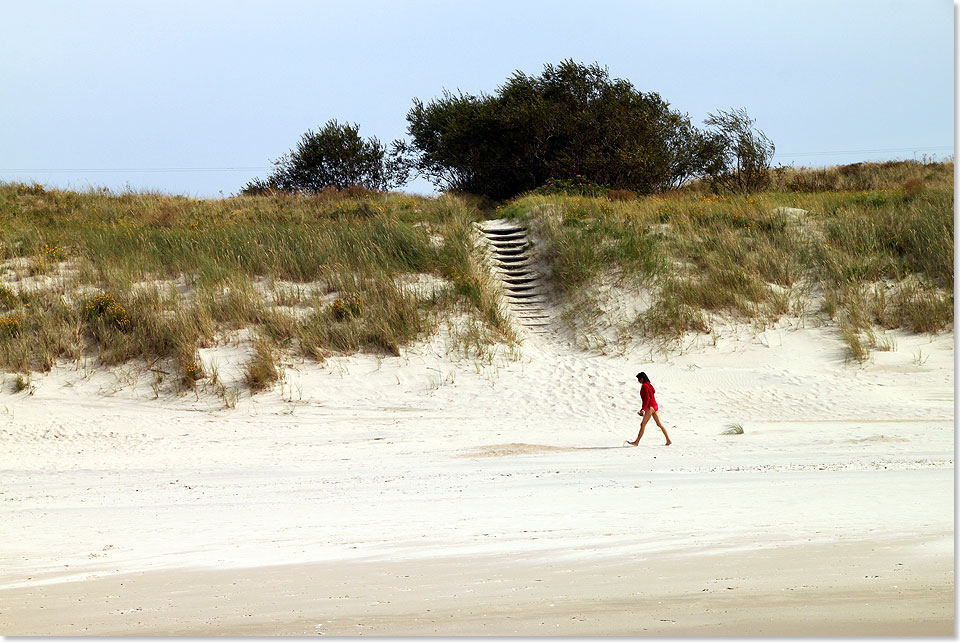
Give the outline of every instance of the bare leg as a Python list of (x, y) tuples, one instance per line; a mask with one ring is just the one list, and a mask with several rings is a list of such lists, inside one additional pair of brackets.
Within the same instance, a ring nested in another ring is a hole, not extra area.
[(632, 442), (627, 442), (634, 446), (637, 446), (644, 433), (646, 424), (654, 413), (653, 409), (649, 407), (644, 414), (642, 419), (641, 426), (637, 438)]
[(666, 445), (670, 445), (673, 443), (670, 439), (666, 429), (660, 420), (659, 415), (657, 411), (653, 411), (652, 415), (657, 425), (661, 429), (666, 439)]

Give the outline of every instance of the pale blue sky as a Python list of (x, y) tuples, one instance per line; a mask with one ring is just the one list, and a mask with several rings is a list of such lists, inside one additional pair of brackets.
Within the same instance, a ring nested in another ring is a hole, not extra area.
[[(655, 91), (699, 125), (711, 110), (745, 107), (777, 146), (776, 163), (825, 165), (877, 159), (952, 155), (954, 139), (954, 4), (949, 0), (758, 0), (598, 1), (586, 2), (502, 0), (469, 2), (411, 1), (166, 1), (162, 2), (31, 0), (5, 3), (0, 36), (0, 178), (82, 189), (92, 185), (204, 196), (236, 193), (251, 177), (268, 175), (270, 162), (294, 146), (301, 134), (333, 118), (359, 123), (361, 134), (388, 141), (405, 135), (405, 116), (414, 97), (427, 100), (447, 89), (490, 93), (516, 69), (539, 75), (544, 63), (570, 58), (585, 63), (598, 62), (642, 91)], [(429, 192), (428, 183), (409, 184), (408, 191)]]

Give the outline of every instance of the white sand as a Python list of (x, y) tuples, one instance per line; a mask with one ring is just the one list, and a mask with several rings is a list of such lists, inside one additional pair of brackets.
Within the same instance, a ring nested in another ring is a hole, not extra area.
[[(684, 632), (750, 634), (764, 621), (768, 632), (858, 633), (875, 631), (953, 632), (954, 349), (952, 333), (933, 337), (893, 333), (896, 350), (875, 353), (865, 366), (845, 361), (845, 349), (834, 328), (784, 328), (712, 341), (709, 337), (670, 358), (641, 352), (629, 358), (591, 355), (543, 338), (528, 340), (518, 361), (501, 358), (489, 365), (447, 359), (440, 338), (393, 359), (364, 355), (287, 367), (285, 384), (226, 409), (212, 396), (155, 397), (148, 377), (62, 368), (33, 380), (34, 394), (12, 394), (9, 377), (0, 398), (2, 546), (0, 634), (117, 634), (431, 633), (634, 634)], [(649, 373), (674, 445), (667, 447), (652, 421), (638, 449), (620, 446), (637, 435), (638, 370)], [(236, 592), (221, 620), (210, 616), (218, 586), (236, 587), (240, 576), (265, 589)], [(204, 352), (219, 361), (222, 378), (238, 377), (230, 348)], [(689, 601), (717, 589), (717, 620), (703, 619), (710, 606)], [(576, 577), (535, 588), (540, 569)], [(743, 435), (721, 435), (731, 421), (743, 425)], [(124, 594), (123, 578), (139, 578), (138, 590)], [(797, 624), (796, 608), (806, 608), (807, 628)], [(411, 569), (420, 574), (414, 587), (403, 583)], [(641, 600), (645, 620), (628, 618)], [(292, 585), (315, 591), (298, 598)], [(379, 598), (362, 588), (377, 585)]]

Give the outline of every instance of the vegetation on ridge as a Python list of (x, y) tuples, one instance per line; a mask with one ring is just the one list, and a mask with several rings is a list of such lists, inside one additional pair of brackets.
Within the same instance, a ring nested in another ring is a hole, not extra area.
[[(763, 322), (786, 315), (809, 316), (823, 315), (838, 322), (855, 358), (864, 359), (869, 353), (857, 344), (861, 339), (880, 347), (872, 328), (903, 328), (915, 332), (937, 331), (953, 323), (953, 207), (952, 164), (887, 163), (862, 165), (845, 173), (872, 176), (871, 189), (810, 193), (767, 192), (753, 196), (717, 195), (698, 187), (667, 195), (630, 200), (563, 194), (521, 196), (504, 208), (509, 215), (527, 216), (543, 237), (553, 285), (574, 311), (569, 317), (573, 329), (590, 327), (600, 313), (593, 292), (605, 279), (622, 278), (647, 290), (653, 298), (650, 308), (620, 329), (628, 338), (639, 333), (651, 338), (677, 338), (688, 332), (710, 332), (714, 319), (730, 317)], [(779, 181), (805, 182), (811, 176), (795, 169)], [(844, 170), (824, 173), (844, 178)]]
[(353, 184), (379, 189), (404, 185), (412, 174), (425, 178), (443, 190), (470, 193), (496, 199), (510, 198), (544, 184), (549, 177), (568, 178), (585, 175), (603, 185), (647, 194), (675, 188), (696, 177), (709, 177), (717, 187), (746, 193), (764, 188), (774, 144), (757, 129), (745, 110), (720, 111), (709, 116), (702, 131), (693, 125), (687, 116), (674, 110), (655, 92), (640, 92), (629, 81), (610, 77), (607, 68), (564, 60), (558, 65), (546, 64), (540, 76), (528, 76), (518, 70), (490, 95), (474, 95), (444, 91), (441, 97), (425, 102), (417, 98), (407, 115), (409, 140), (394, 140), (389, 151), (375, 138), (361, 140), (357, 127), (330, 121), (318, 132), (308, 131), (293, 150), (279, 160), (272, 176), (248, 183), (243, 192), (250, 194), (273, 190), (317, 193), (330, 186), (341, 189)]
[[(228, 340), (253, 347), (245, 378), (251, 391), (268, 387), (281, 375), (283, 357), (317, 358), (363, 350), (397, 355), (403, 346), (437, 332), (443, 319), (454, 319), (452, 349), (481, 358), (493, 343), (515, 341), (487, 272), (475, 253), (473, 225), (484, 217), (472, 198), (449, 195), (427, 198), (350, 189), (309, 196), (278, 193), (203, 201), (159, 194), (49, 191), (38, 185), (0, 184), (0, 369), (21, 373), (49, 370), (56, 363), (94, 360), (107, 366), (141, 359), (158, 374), (156, 384), (191, 390), (202, 380), (227, 396), (217, 372), (200, 358), (200, 350)], [(575, 331), (612, 322), (595, 299), (598, 284), (646, 291), (650, 306), (618, 328), (626, 341), (674, 340), (690, 332), (705, 333), (731, 318), (762, 325), (786, 315), (835, 323), (856, 360), (891, 344), (876, 332), (890, 327), (929, 333), (949, 327), (953, 318), (953, 163), (899, 163), (784, 172), (771, 177), (770, 190), (756, 195), (717, 195), (704, 183), (661, 195), (637, 198), (627, 191), (609, 192), (588, 181), (562, 180), (506, 203), (487, 215), (523, 217), (544, 241), (539, 249), (558, 301), (573, 313), (567, 318)], [(840, 186), (836, 191), (805, 191), (807, 185)]]
[(365, 140), (359, 137), (359, 126), (330, 120), (317, 132), (309, 130), (302, 136), (296, 147), (275, 162), (276, 168), (272, 174), (265, 179), (255, 179), (247, 184), (243, 190), (244, 194), (262, 194), (268, 191), (320, 193), (324, 190), (342, 190), (355, 186), (368, 190), (382, 190), (403, 182), (403, 177), (397, 176), (393, 170), (395, 165), (385, 156), (386, 148), (375, 137)]
[(313, 196), (242, 197), (205, 201), (154, 194), (48, 191), (38, 186), (0, 184), (0, 257), (3, 281), (0, 290), (0, 368), (9, 371), (49, 370), (57, 360), (77, 361), (92, 357), (109, 366), (135, 359), (172, 360), (178, 385), (189, 387), (204, 375), (197, 350), (251, 331), (257, 347), (247, 377), (252, 388), (268, 386), (276, 374), (265, 362), (283, 352), (314, 358), (363, 350), (397, 355), (401, 346), (434, 332), (441, 320), (460, 314), (475, 320), (453, 336), (465, 352), (498, 341), (512, 341), (512, 333), (477, 262), (470, 239), (478, 213), (462, 199), (450, 196), (431, 199), (351, 191)]

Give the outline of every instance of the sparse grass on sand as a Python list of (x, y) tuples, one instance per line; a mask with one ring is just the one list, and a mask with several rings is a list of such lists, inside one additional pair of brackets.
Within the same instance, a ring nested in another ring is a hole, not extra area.
[[(478, 199), (449, 195), (427, 198), (353, 190), (309, 196), (277, 194), (205, 200), (149, 193), (71, 192), (15, 183), (0, 185), (0, 370), (26, 374), (48, 370), (58, 361), (79, 362), (93, 355), (104, 365), (168, 360), (176, 371), (177, 391), (205, 380), (223, 390), (223, 385), (205, 372), (198, 350), (241, 335), (252, 349), (245, 376), (251, 391), (269, 387), (280, 375), (283, 354), (318, 359), (363, 350), (396, 355), (404, 345), (437, 331), (442, 319), (450, 321), (452, 348), (468, 358), (489, 358), (491, 345), (516, 341), (486, 270), (478, 260), (473, 223), (483, 218)], [(638, 198), (624, 190), (609, 198), (525, 195), (500, 207), (494, 215), (525, 218), (546, 243), (542, 256), (574, 328), (604, 313), (592, 300), (596, 285), (616, 279), (648, 290), (653, 304), (619, 328), (626, 335), (670, 342), (690, 332), (710, 333), (716, 322), (733, 318), (763, 324), (787, 315), (833, 319), (855, 360), (893, 345), (873, 330), (902, 328), (915, 332), (937, 332), (953, 324), (953, 163), (887, 163), (776, 172), (771, 191), (751, 196), (715, 195), (699, 183), (669, 194)]]
[[(763, 324), (788, 314), (803, 316), (812, 312), (836, 320), (853, 358), (863, 361), (870, 353), (861, 343), (862, 335), (876, 348), (871, 328), (902, 328), (915, 332), (939, 332), (953, 323), (953, 164), (894, 163), (847, 170), (835, 168), (823, 173), (837, 180), (828, 184), (846, 186), (849, 176), (860, 176), (872, 189), (817, 192), (768, 192), (749, 196), (708, 194), (698, 185), (686, 191), (631, 200), (555, 195), (521, 197), (503, 208), (506, 216), (528, 217), (545, 241), (545, 257), (552, 270), (552, 285), (578, 313), (571, 318), (574, 329), (593, 322), (598, 308), (583, 303), (603, 280), (626, 278), (653, 293), (653, 305), (623, 330), (653, 338), (676, 339), (688, 332), (711, 332), (712, 320), (735, 318)], [(820, 300), (819, 309), (808, 310), (812, 300)], [(806, 175), (794, 170), (793, 179), (800, 180)]]
[(179, 380), (189, 387), (204, 375), (197, 351), (244, 329), (257, 334), (246, 377), (252, 391), (268, 387), (277, 377), (276, 362), (283, 352), (320, 359), (332, 354), (367, 350), (396, 355), (402, 346), (435, 330), (441, 318), (461, 316), (473, 322), (463, 336), (473, 336), (478, 326), (486, 343), (515, 340), (472, 249), (472, 224), (483, 216), (465, 200), (450, 195), (434, 199), (353, 191), (309, 196), (281, 195), (202, 200), (157, 194), (57, 191), (19, 184), (0, 184), (0, 344), (0, 368), (18, 373), (50, 369), (57, 360), (76, 361), (93, 355), (107, 366), (134, 360), (173, 360)]

